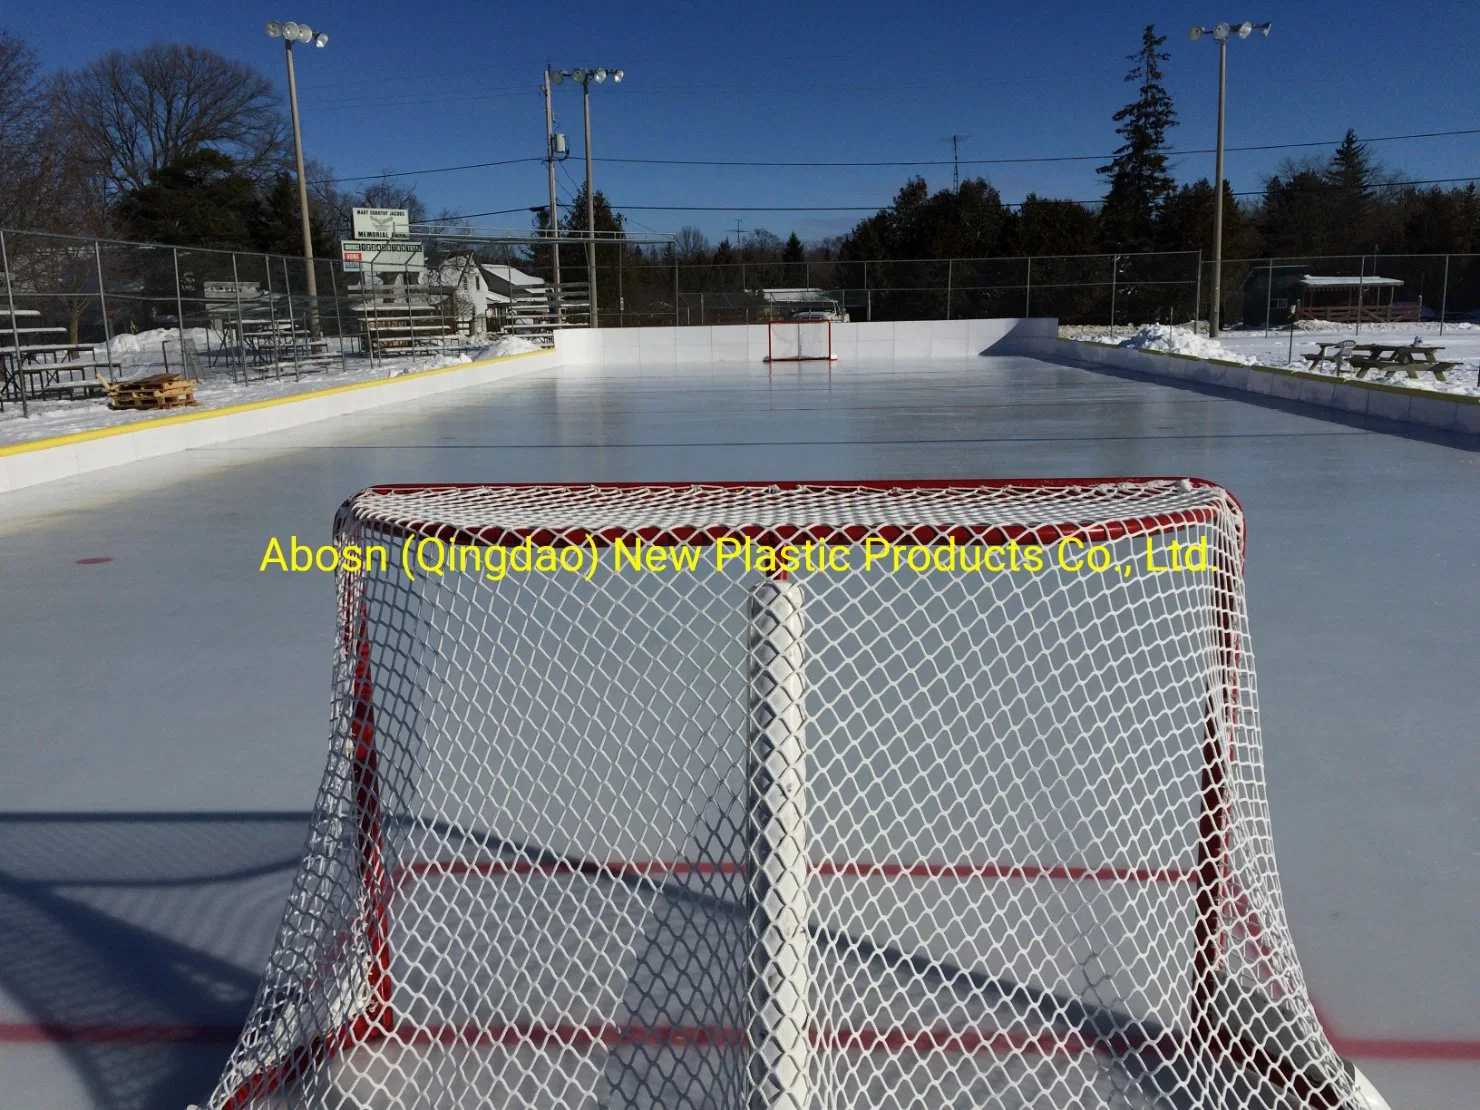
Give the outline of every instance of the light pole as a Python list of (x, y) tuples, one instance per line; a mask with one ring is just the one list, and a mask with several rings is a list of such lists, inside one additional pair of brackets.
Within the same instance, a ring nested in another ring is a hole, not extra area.
[(549, 200), (549, 232), (552, 250), (553, 303), (557, 327), (563, 323), (563, 310), (561, 302), (561, 281), (559, 247), (559, 223), (555, 165), (558, 156), (562, 158), (566, 155), (565, 135), (555, 133), (551, 99), (552, 74), (547, 63), (544, 74), (543, 87), (545, 111)]
[(595, 259), (596, 230), (594, 226), (594, 195), (591, 140), (589, 88), (591, 81), (601, 85), (610, 75), (614, 83), (621, 83), (625, 74), (622, 68), (578, 68), (573, 70), (549, 74), (557, 85), (568, 76), (582, 85), (585, 139), (587, 230), (586, 248), (589, 280), (590, 326), (597, 327), (598, 300)]
[(1226, 80), (1226, 46), (1232, 34), (1246, 39), (1256, 28), (1267, 38), (1271, 27), (1270, 21), (1259, 24), (1245, 21), (1232, 25), (1227, 22), (1221, 22), (1211, 29), (1196, 25), (1189, 29), (1189, 39), (1195, 42), (1210, 34), (1219, 45), (1219, 76), (1215, 170), (1213, 266), (1209, 320), (1209, 336), (1214, 339), (1220, 334), (1221, 314), (1221, 279), (1224, 170), (1223, 166)]
[(307, 24), (274, 21), (267, 21), (266, 31), (269, 37), (282, 39), (284, 43), (289, 92), (291, 120), (294, 140), (303, 248), (307, 273), (306, 284), (309, 306), (311, 338), (320, 339), (321, 331), (317, 301), (317, 290), (300, 122), (296, 94), (296, 80), (292, 49), (294, 42), (311, 43), (318, 48), (326, 47), (329, 36), (323, 32), (315, 33)]

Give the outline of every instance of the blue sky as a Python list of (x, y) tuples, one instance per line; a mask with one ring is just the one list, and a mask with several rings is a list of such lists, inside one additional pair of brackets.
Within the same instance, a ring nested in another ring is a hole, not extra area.
[[(1148, 22), (1167, 35), (1166, 79), (1181, 119), (1171, 138), (1177, 149), (1211, 148), (1215, 127), (1216, 47), (1186, 41), (1187, 26), (1224, 17), (1275, 20), (1273, 33), (1230, 46), (1228, 145), (1336, 140), (1349, 125), (1366, 137), (1480, 127), (1480, 6), (1469, 0), (1405, 7), (1365, 0), (1294, 4), (1255, 0), (1234, 10), (1206, 4), (1083, 2), (901, 4), (859, 0), (844, 4), (584, 4), (317, 2), (182, 4), (165, 0), (71, 0), (63, 4), (0, 7), (0, 23), (27, 33), (49, 67), (75, 66), (111, 47), (135, 48), (157, 39), (195, 42), (253, 64), (284, 85), (281, 47), (262, 32), (265, 19), (298, 19), (331, 34), (326, 50), (299, 51), (299, 82), (306, 150), (344, 176), (542, 155), (543, 109), (538, 84), (543, 66), (622, 65), (626, 81), (592, 88), (596, 183), (617, 205), (882, 206), (911, 172), (920, 172), (934, 188), (949, 185), (951, 168), (764, 168), (648, 166), (601, 163), (601, 157), (792, 161), (948, 160), (950, 133), (963, 134), (962, 159), (1100, 155), (1117, 145), (1110, 116), (1130, 98), (1125, 61)], [(527, 164), (415, 177), (429, 208), (476, 212), (539, 205), (547, 194), (543, 165)], [(737, 225), (817, 238), (847, 230), (864, 212), (628, 211), (635, 226), (664, 230), (695, 223), (716, 240)], [(1028, 193), (1093, 200), (1103, 190), (1093, 160), (963, 167), (988, 177), (1009, 202)], [(1418, 179), (1480, 175), (1480, 135), (1376, 144), (1374, 154)], [(573, 153), (558, 180), (565, 200), (583, 175), (579, 90), (557, 89), (556, 111)], [(1236, 189), (1256, 189), (1286, 150), (1229, 154), (1226, 173)], [(1212, 177), (1212, 154), (1186, 154), (1175, 161), (1179, 178)], [(527, 226), (527, 216), (517, 214), (479, 219), (485, 225)]]

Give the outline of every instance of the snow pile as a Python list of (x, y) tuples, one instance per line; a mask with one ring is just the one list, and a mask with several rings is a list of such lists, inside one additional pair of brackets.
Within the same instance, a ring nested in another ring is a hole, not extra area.
[(473, 361), (530, 352), (541, 350), (540, 345), (526, 338), (515, 336), (507, 336), (495, 340), (490, 344), (472, 352)]
[(429, 370), (467, 364), (478, 361), (541, 350), (539, 345), (525, 338), (509, 336), (497, 339), (482, 347), (463, 353), (451, 354), (413, 361), (391, 368), (386, 376), (393, 377)]
[[(168, 342), (173, 353), (178, 351), (178, 344), (181, 337), (179, 329), (165, 328), (133, 333), (124, 333), (111, 336), (111, 350), (114, 357), (140, 355), (161, 356), (163, 345)], [(185, 329), (185, 338), (194, 340), (198, 349), (204, 351), (213, 334), (209, 329), (201, 327)], [(108, 349), (109, 344), (96, 344), (95, 349), (100, 356)]]
[(1217, 341), (1199, 335), (1185, 328), (1159, 324), (1143, 326), (1127, 338), (1118, 340), (1111, 336), (1091, 340), (1099, 342), (1112, 342), (1121, 347), (1165, 352), (1206, 359), (1218, 359), (1250, 365), (1254, 360), (1241, 355), (1227, 348)]

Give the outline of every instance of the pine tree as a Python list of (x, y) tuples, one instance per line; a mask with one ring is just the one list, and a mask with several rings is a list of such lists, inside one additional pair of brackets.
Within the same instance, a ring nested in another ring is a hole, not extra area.
[(1119, 125), (1116, 132), (1124, 139), (1110, 164), (1097, 169), (1110, 180), (1101, 213), (1102, 233), (1107, 244), (1121, 250), (1148, 250), (1155, 245), (1156, 219), (1176, 185), (1167, 167), (1166, 134), (1177, 123), (1171, 97), (1163, 85), (1160, 63), (1171, 56), (1160, 49), (1166, 37), (1156, 35), (1154, 25), (1148, 25), (1143, 32), (1141, 49), (1128, 59), (1134, 63), (1125, 80), (1137, 84), (1138, 97), (1112, 117)]
[(1374, 169), (1366, 144), (1358, 142), (1354, 130), (1348, 129), (1341, 144), (1334, 153), (1325, 176), (1329, 185), (1363, 193), (1373, 183)]
[(1369, 249), (1371, 241), (1372, 206), (1371, 187), (1377, 174), (1366, 145), (1358, 142), (1354, 131), (1348, 128), (1342, 142), (1332, 156), (1322, 177), (1330, 192), (1327, 198), (1327, 210), (1334, 218), (1334, 223), (1341, 231), (1346, 244), (1331, 244), (1331, 249), (1360, 251)]
[(783, 264), (783, 281), (785, 285), (794, 287), (802, 285), (806, 281), (805, 250), (799, 237), (793, 230), (782, 249), (781, 260)]

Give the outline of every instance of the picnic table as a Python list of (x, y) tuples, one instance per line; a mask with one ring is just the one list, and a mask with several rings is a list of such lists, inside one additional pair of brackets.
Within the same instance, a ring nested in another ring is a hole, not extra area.
[(1356, 378), (1363, 378), (1368, 370), (1383, 371), (1406, 370), (1408, 378), (1417, 378), (1419, 370), (1429, 370), (1441, 381), (1445, 381), (1445, 371), (1453, 368), (1457, 363), (1438, 360), (1437, 353), (1445, 348), (1420, 342), (1406, 343), (1374, 343), (1358, 344), (1351, 339), (1338, 341), (1322, 341), (1317, 343), (1317, 352), (1303, 354), (1313, 371), (1323, 362), (1331, 361), (1338, 376), (1347, 363), (1354, 368)]
[(1437, 354), (1445, 348), (1416, 341), (1408, 344), (1368, 343), (1354, 346), (1350, 364), (1356, 369), (1356, 376), (1361, 379), (1368, 370), (1389, 372), (1400, 369), (1405, 370), (1409, 378), (1417, 378), (1419, 369), (1430, 370), (1439, 381), (1445, 381), (1445, 371), (1454, 368), (1457, 363), (1438, 360)]

